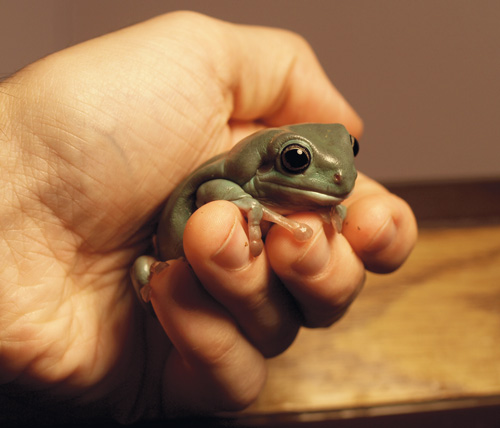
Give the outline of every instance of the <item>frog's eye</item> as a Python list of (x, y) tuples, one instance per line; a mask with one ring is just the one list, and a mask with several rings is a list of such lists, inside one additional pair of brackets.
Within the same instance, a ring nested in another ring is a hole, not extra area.
[(309, 166), (311, 162), (311, 157), (310, 153), (304, 146), (297, 144), (291, 144), (284, 148), (281, 154), (281, 160), (283, 168), (289, 173), (298, 174), (306, 170)]
[(358, 154), (359, 150), (359, 144), (357, 140), (354, 136), (351, 135), (350, 138), (354, 156), (355, 156)]

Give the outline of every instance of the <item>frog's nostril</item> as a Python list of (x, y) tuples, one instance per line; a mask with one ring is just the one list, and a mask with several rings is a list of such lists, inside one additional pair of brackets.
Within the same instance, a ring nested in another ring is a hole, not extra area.
[(342, 183), (342, 178), (343, 180), (342, 173), (340, 172), (338, 172), (334, 174), (334, 183), (338, 185)]

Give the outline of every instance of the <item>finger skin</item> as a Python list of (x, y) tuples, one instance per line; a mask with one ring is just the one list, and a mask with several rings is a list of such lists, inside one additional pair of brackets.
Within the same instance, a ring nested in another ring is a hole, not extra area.
[(206, 293), (190, 268), (183, 260), (169, 262), (169, 266), (151, 277), (151, 302), (159, 320), (175, 349), (167, 361), (164, 374), (164, 403), (168, 412), (182, 412), (195, 409), (208, 412), (216, 410), (237, 410), (248, 406), (257, 396), (264, 384), (266, 377), (266, 369), (264, 358), (244, 337), (227, 311)]
[(362, 259), (365, 266), (368, 270), (378, 273), (389, 273), (400, 267), (410, 254), (416, 242), (417, 236), (417, 224), (412, 210), (404, 200), (389, 192), (381, 185), (361, 174), (360, 175), (353, 196), (346, 201), (347, 208), (347, 216), (344, 222), (343, 233), (358, 256)]
[(309, 225), (314, 230), (314, 235), (309, 241), (303, 242), (296, 241), (288, 231), (274, 225), (269, 232), (266, 241), (266, 247), (271, 265), (273, 269), (296, 300), (302, 312), (304, 325), (310, 327), (320, 327), (329, 326), (343, 314), (360, 290), (364, 282), (365, 276), (363, 264), (351, 248), (348, 242), (342, 234), (337, 233), (331, 225), (325, 224), (317, 214), (309, 213), (300, 213), (289, 216), (295, 220)]
[(229, 311), (249, 340), (267, 357), (274, 356), (284, 351), (293, 341), (300, 326), (300, 318), (294, 301), (271, 270), (265, 252), (255, 258), (250, 253), (247, 234), (248, 226), (239, 209), (232, 203), (225, 201), (215, 201), (202, 207), (191, 216), (184, 233), (184, 247), (187, 258), (206, 290)]

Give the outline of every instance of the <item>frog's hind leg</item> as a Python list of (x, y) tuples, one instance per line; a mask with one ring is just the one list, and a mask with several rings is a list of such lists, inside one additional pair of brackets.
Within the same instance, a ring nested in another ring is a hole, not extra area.
[(151, 288), (149, 284), (151, 273), (158, 261), (154, 257), (145, 255), (137, 258), (134, 263), (130, 271), (130, 276), (133, 287), (139, 301), (145, 310), (154, 315), (154, 311), (150, 303), (150, 298)]
[(245, 197), (231, 201), (247, 214), (250, 251), (254, 257), (258, 256), (262, 251), (264, 246), (262, 238), (261, 224), (262, 220), (268, 221), (277, 224), (292, 233), (295, 239), (299, 241), (306, 241), (312, 237), (313, 233), (312, 229), (307, 225), (290, 219), (279, 214), (273, 211), (251, 197)]
[(137, 258), (134, 263), (131, 269), (130, 274), (133, 286), (138, 298), (143, 300), (145, 302), (149, 302), (149, 297), (150, 291), (149, 280), (151, 272), (151, 266), (157, 260), (153, 257), (144, 255)]

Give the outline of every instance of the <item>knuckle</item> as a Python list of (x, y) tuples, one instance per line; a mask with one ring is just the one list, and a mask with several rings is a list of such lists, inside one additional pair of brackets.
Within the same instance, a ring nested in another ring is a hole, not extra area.
[(311, 328), (325, 328), (329, 327), (342, 318), (347, 312), (350, 306), (351, 305), (346, 305), (348, 306), (338, 308), (334, 311), (329, 312), (324, 314), (320, 314), (317, 312), (305, 317), (304, 327)]
[(258, 344), (258, 348), (262, 353), (265, 358), (271, 358), (275, 357), (279, 355), (289, 348), (294, 341), (297, 335), (299, 328), (295, 326), (291, 328), (284, 328), (279, 331), (275, 334)]
[(236, 353), (239, 342), (239, 337), (237, 333), (227, 328), (222, 328), (217, 332), (212, 332), (208, 339), (210, 343), (206, 343), (203, 347), (203, 352), (198, 353), (198, 357), (202, 364), (213, 368), (222, 367), (229, 365), (235, 353)]
[(252, 404), (257, 398), (261, 390), (261, 386), (259, 385), (247, 384), (245, 387), (238, 390), (232, 390), (230, 394), (225, 395), (225, 398), (223, 402), (219, 407), (220, 407), (227, 411), (239, 411), (243, 410)]

